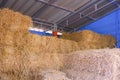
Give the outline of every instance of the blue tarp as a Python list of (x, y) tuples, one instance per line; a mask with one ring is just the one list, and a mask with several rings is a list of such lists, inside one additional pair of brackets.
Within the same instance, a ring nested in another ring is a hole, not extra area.
[(118, 10), (117, 10), (106, 16), (97, 20), (97, 21), (91, 23), (87, 25), (82, 27), (83, 28), (81, 28), (76, 31), (85, 30), (91, 30), (100, 34), (109, 34), (113, 36), (117, 39), (117, 42), (116, 47), (120, 48), (120, 9)]
[(30, 30), (28, 31), (31, 32), (33, 34), (37, 34), (43, 36), (51, 36), (53, 35), (45, 32), (42, 32)]

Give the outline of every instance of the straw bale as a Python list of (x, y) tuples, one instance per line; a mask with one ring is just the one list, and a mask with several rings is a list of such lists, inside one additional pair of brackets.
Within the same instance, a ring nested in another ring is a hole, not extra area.
[[(56, 38), (52, 37), (44, 37), (32, 34), (31, 33), (28, 37), (28, 41), (29, 40), (27, 44), (27, 48), (31, 50), (33, 50), (33, 52), (42, 53), (49, 53), (47, 52), (52, 53), (56, 53), (57, 51), (57, 47), (58, 49)], [(56, 40), (56, 44), (55, 42)], [(35, 49), (36, 49), (36, 50), (35, 51)]]
[(118, 49), (100, 49), (98, 50), (93, 50), (79, 51), (69, 54), (65, 59), (65, 68), (62, 70), (65, 71), (67, 73), (68, 77), (74, 80), (119, 80), (120, 68), (119, 70), (120, 66), (120, 50)]
[(80, 50), (93, 49), (100, 49), (109, 47), (110, 48), (114, 48), (116, 43), (116, 40), (114, 39), (115, 38), (110, 35), (101, 35), (96, 33), (89, 30), (85, 30), (78, 32), (74, 32), (70, 34), (65, 34), (65, 32), (61, 38), (66, 39), (72, 40), (78, 42), (78, 44), (80, 48)]
[[(75, 51), (71, 49), (74, 47), (74, 48), (78, 47), (77, 44), (76, 42), (68, 40), (64, 41), (66, 40), (59, 39), (55, 37), (44, 37), (27, 33), (23, 31), (11, 31), (7, 30), (5, 36), (10, 36), (9, 40), (6, 41), (7, 38), (4, 38), (3, 36), (4, 41), (2, 41), (7, 43), (5, 45), (4, 43), (2, 47), (3, 49), (1, 53), (3, 54), (0, 56), (2, 59), (2, 64), (3, 64), (0, 70), (6, 72), (13, 72), (11, 71), (20, 72), (26, 70), (27, 70), (42, 69), (50, 68), (55, 69), (59, 69), (63, 66), (62, 61), (60, 57), (62, 56), (57, 53), (66, 53), (73, 51)], [(59, 48), (61, 45), (61, 51), (59, 52)], [(12, 41), (13, 43), (14, 44), (9, 44), (12, 43), (8, 41)], [(75, 46), (72, 45), (76, 44)], [(60, 44), (61, 43), (63, 44)]]
[(63, 68), (62, 60), (60, 58), (61, 55), (59, 55), (55, 53), (54, 54), (52, 53), (42, 53), (40, 54), (30, 53), (28, 56), (29, 63), (28, 64), (30, 68), (30, 69), (34, 70), (39, 69), (56, 69), (59, 70), (62, 66)]
[[(0, 38), (3, 38), (4, 42), (1, 42), (5, 45), (12, 45), (10, 46), (14, 45), (14, 42), (15, 38), (14, 35), (17, 34), (10, 31), (5, 31), (5, 33), (3, 37)], [(3, 33), (3, 32), (2, 31), (2, 33)]]
[(29, 26), (30, 27), (33, 26), (31, 18), (27, 16), (20, 14), (22, 13), (15, 12), (6, 8), (2, 9), (0, 11), (0, 27), (4, 27), (6, 29), (12, 30), (13, 31), (21, 29), (24, 30), (24, 29), (27, 30)]
[[(3, 74), (3, 76), (1, 76), (0, 77), (4, 80), (5, 77), (4, 76), (7, 76), (8, 80), (30, 80), (29, 77), (32, 77), (31, 72), (35, 70), (35, 71), (41, 69), (54, 69), (58, 70), (62, 68), (63, 66), (63, 54), (67, 54), (71, 52), (79, 50), (80, 48), (77, 42), (76, 41), (72, 41), (72, 39), (69, 40), (59, 39), (55, 37), (44, 37), (28, 33), (27, 28), (28, 30), (28, 27), (32, 26), (32, 22), (31, 18), (28, 17), (21, 14), (17, 12), (14, 12), (8, 9), (4, 9), (0, 10), (0, 33), (1, 31), (0, 38), (0, 74), (4, 73)], [(89, 46), (84, 47), (88, 49), (91, 47)], [(80, 37), (76, 38), (78, 37), (75, 38), (76, 40)], [(89, 30), (88, 33), (89, 34), (90, 34)], [(86, 38), (84, 37), (83, 37), (84, 39)], [(85, 33), (80, 33), (83, 34)], [(74, 33), (73, 35), (75, 35)], [(77, 36), (79, 36), (78, 34)], [(90, 36), (91, 38), (91, 35)]]
[[(59, 70), (63, 65), (61, 58), (62, 60), (62, 56), (55, 53), (54, 54), (52, 53), (39, 53), (41, 54), (30, 52), (32, 51), (27, 51), (26, 49), (21, 51), (16, 50), (18, 49), (10, 50), (13, 48), (7, 47), (9, 48), (5, 47), (6, 52), (3, 53), (0, 57), (0, 72), (6, 74), (8, 78), (12, 73), (13, 78), (19, 78), (19, 76), (23, 76), (23, 78), (28, 77), (30, 77), (30, 73), (29, 75), (30, 71), (32, 71), (42, 69), (55, 69)], [(23, 80), (29, 80), (27, 79), (20, 79)], [(8, 80), (12, 80), (14, 79), (10, 79)], [(19, 75), (18, 76), (18, 77), (15, 76)], [(3, 78), (5, 77), (3, 76), (2, 76)], [(14, 52), (16, 53), (11, 53)]]
[(68, 53), (74, 51), (79, 50), (79, 46), (78, 46), (77, 42), (69, 40), (59, 39), (55, 37), (44, 37), (32, 34), (31, 33), (28, 37), (28, 41), (29, 40), (26, 46), (30, 51), (32, 50), (38, 53), (49, 53), (47, 52), (52, 53)]
[[(75, 32), (74, 32), (70, 34), (69, 35), (64, 33), (61, 38), (65, 39), (69, 39), (75, 41), (78, 41), (76, 42), (84, 40), (82, 41), (88, 41), (93, 39), (95, 33), (89, 30), (83, 30), (85, 31)], [(69, 37), (70, 37), (71, 38), (69, 38)]]
[(62, 36), (61, 37), (61, 38), (66, 39), (72, 40), (71, 39), (71, 38), (70, 34), (63, 32)]

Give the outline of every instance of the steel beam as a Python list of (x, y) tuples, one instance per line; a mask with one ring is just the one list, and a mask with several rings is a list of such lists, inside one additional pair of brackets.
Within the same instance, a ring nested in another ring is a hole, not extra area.
[[(117, 8), (111, 11), (112, 12), (117, 10), (120, 9), (120, 7)], [(77, 28), (74, 29), (77, 30), (81, 27), (77, 27)], [(120, 6), (119, 2), (118, 5)], [(70, 31), (73, 32), (73, 30)], [(84, 26), (83, 24), (82, 26)], [(107, 14), (108, 14), (108, 13), (107, 12)]]
[[(59, 24), (71, 17), (77, 14), (78, 13), (79, 13), (84, 10), (88, 8), (90, 6), (98, 2), (98, 0), (90, 0), (86, 5), (82, 7), (77, 9), (77, 10), (70, 14), (65, 17), (57, 22), (57, 24)], [(82, 14), (82, 13), (81, 12), (81, 14)]]
[(97, 9), (96, 11), (92, 11), (92, 12), (86, 15), (87, 16), (91, 15), (92, 14), (101, 9), (102, 9), (107, 6), (117, 1), (115, 0), (114, 0), (110, 2)]
[(33, 23), (36, 23), (42, 25), (40, 24), (48, 26), (53, 26), (51, 24), (43, 23), (44, 22), (33, 21)]
[(117, 0), (114, 0), (110, 2), (103, 6), (99, 8), (96, 9), (98, 10), (93, 11), (90, 13), (89, 13), (81, 18), (79, 18), (79, 19), (74, 21), (69, 24), (70, 25), (80, 20), (81, 19), (86, 17), (90, 15), (95, 13), (97, 11), (104, 8), (105, 7), (115, 2)]
[[(46, 30), (45, 28), (46, 31), (50, 30), (54, 30), (54, 24), (53, 23), (51, 24), (50, 22), (50, 24), (44, 20), (41, 20), (37, 21), (33, 21), (33, 23), (40, 25), (44, 25), (39, 27), (42, 27), (47, 26)], [(58, 26), (56, 30), (61, 31), (63, 31), (63, 28), (59, 26), (59, 28)], [(68, 30), (68, 28), (64, 29), (67, 30)], [(70, 30), (70, 29), (69, 28), (69, 30)]]
[(83, 17), (85, 17), (91, 20), (97, 20), (95, 18), (82, 14), (81, 14), (82, 15), (81, 17), (82, 18), (83, 15)]
[[(119, 7), (120, 7), (119, 3), (117, 1), (113, 3), (115, 5)], [(108, 0), (110, 2), (115, 0)]]
[(43, 23), (50, 24), (54, 25), (54, 23), (41, 19), (36, 18), (32, 18), (33, 21), (42, 22)]
[[(54, 24), (46, 21), (44, 20), (38, 19), (40, 20), (36, 19), (32, 19), (35, 21), (32, 22), (39, 25), (43, 25), (39, 27), (44, 27), (46, 31), (49, 30), (51, 30), (52, 29)], [(46, 26), (46, 27), (45, 28), (45, 26)], [(46, 28), (47, 27), (49, 28)]]
[[(42, 13), (43, 12), (45, 12), (43, 11), (49, 7), (49, 5), (45, 4), (41, 7), (41, 8), (32, 15), (32, 17), (36, 17)], [(52, 4), (53, 3), (57, 1), (58, 0), (49, 0), (48, 2)], [(35, 0), (37, 1), (39, 0)], [(39, 14), (38, 15), (38, 13), (39, 13)]]
[(55, 4), (52, 4), (48, 2), (41, 0), (37, 0), (37, 1), (50, 6), (63, 10), (69, 12), (73, 13), (75, 11), (73, 11), (69, 9), (64, 8), (66, 7), (59, 6)]

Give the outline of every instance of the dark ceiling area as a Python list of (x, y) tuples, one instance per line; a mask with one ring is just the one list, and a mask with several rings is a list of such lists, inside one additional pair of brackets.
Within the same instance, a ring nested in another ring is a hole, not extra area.
[(0, 0), (0, 8), (8, 8), (21, 13), (29, 16), (32, 17), (34, 25), (34, 27), (42, 28), (46, 30), (50, 30), (54, 29), (54, 25), (56, 24), (57, 25), (57, 29), (60, 31), (72, 32), (79, 28), (84, 26), (85, 25), (98, 19), (115, 10), (119, 8), (120, 8), (120, 0)]

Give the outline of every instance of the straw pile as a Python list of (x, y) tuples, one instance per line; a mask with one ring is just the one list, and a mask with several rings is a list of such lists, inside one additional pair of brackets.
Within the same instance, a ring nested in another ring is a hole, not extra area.
[(32, 80), (35, 78), (32, 76), (32, 72), (41, 69), (56, 69), (58, 70), (63, 66), (62, 59), (63, 56), (60, 54), (63, 54), (78, 50), (79, 48), (77, 43), (73, 41), (67, 40), (59, 39), (55, 37), (43, 37), (36, 35), (28, 33), (28, 31), (27, 29), (32, 26), (32, 22), (31, 18), (28, 17), (21, 14), (17, 12), (12, 11), (8, 9), (3, 9), (1, 10), (0, 11), (0, 33), (1, 31), (0, 38), (0, 76), (1, 80)]
[(120, 78), (120, 50), (118, 49), (101, 49), (99, 50), (93, 50), (79, 51), (69, 54), (65, 59), (65, 67), (64, 71), (66, 72), (69, 77), (70, 78), (74, 80), (119, 80)]
[(32, 22), (31, 18), (28, 17), (21, 14), (17, 12), (12, 11), (8, 9), (3, 9), (1, 10), (0, 11), (0, 33), (1, 31), (0, 38), (0, 79), (3, 80), (33, 80), (36, 78), (32, 75), (34, 75), (34, 72), (41, 70), (50, 69), (54, 69), (59, 70), (63, 68), (64, 68), (63, 57), (64, 59), (64, 54), (79, 50), (78, 42), (73, 41), (69, 40), (59, 39), (55, 37), (44, 37), (32, 34), (29, 33), (27, 29), (32, 26)]
[(112, 36), (108, 35), (100, 35), (94, 32), (88, 30), (84, 30), (80, 32), (75, 32), (70, 34), (66, 34), (64, 33), (62, 37), (62, 38), (67, 39), (68, 39), (78, 42), (78, 44), (80, 48), (80, 50), (91, 49), (100, 49), (108, 47), (110, 48), (114, 48), (115, 46), (116, 41)]

